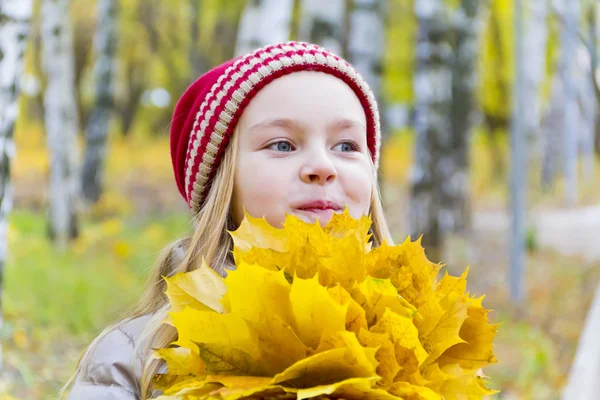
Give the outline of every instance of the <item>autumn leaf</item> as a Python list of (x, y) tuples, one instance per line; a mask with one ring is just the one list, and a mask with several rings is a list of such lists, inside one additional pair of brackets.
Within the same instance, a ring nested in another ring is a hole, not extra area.
[(170, 278), (166, 277), (164, 278), (167, 284), (166, 294), (169, 299), (172, 311), (181, 311), (186, 307), (190, 307), (197, 310), (207, 310), (211, 309), (218, 312), (223, 312), (224, 308), (220, 301), (226, 291), (226, 287), (221, 277), (203, 261), (200, 268), (188, 273), (179, 273)]
[(370, 332), (364, 329), (361, 329), (358, 338), (361, 344), (366, 347), (376, 348), (375, 358), (378, 363), (376, 371), (378, 375), (382, 377), (381, 385), (385, 388), (390, 386), (401, 369), (401, 368), (396, 359), (395, 352), (395, 346), (388, 334), (376, 333)]
[(326, 288), (320, 285), (318, 281), (318, 277), (311, 279), (295, 279), (291, 289), (290, 296), (298, 336), (306, 346), (316, 349), (319, 345), (323, 332), (336, 332), (345, 330), (345, 326), (347, 309), (348, 305), (340, 305), (331, 295)]
[(274, 228), (263, 218), (255, 218), (251, 216), (245, 211), (245, 217), (237, 230), (229, 232), (234, 242), (235, 247), (240, 250), (248, 250), (253, 247), (263, 248), (267, 248), (282, 252), (286, 250), (285, 241), (286, 232), (281, 229)]
[(249, 353), (236, 347), (221, 344), (207, 343), (199, 343), (199, 356), (204, 360), (207, 373), (216, 374), (246, 376), (263, 375), (264, 373), (261, 364)]
[(258, 339), (256, 331), (252, 329), (244, 319), (234, 314), (221, 314), (214, 312), (200, 311), (192, 309), (188, 307), (182, 311), (170, 313), (178, 333), (178, 343), (184, 343), (191, 342), (195, 344), (214, 344), (232, 347), (246, 352), (250, 354), (256, 354), (258, 351), (257, 343)]
[(349, 294), (347, 290), (338, 285), (328, 289), (330, 295), (339, 305), (347, 305), (346, 320), (346, 330), (351, 331), (358, 335), (363, 329), (368, 329), (366, 313), (363, 307)]
[(413, 352), (420, 365), (429, 356), (419, 341), (419, 333), (417, 329), (413, 324), (411, 319), (395, 313), (391, 310), (387, 309), (382, 318), (369, 330), (374, 333), (383, 333), (388, 334), (392, 342), (395, 345), (401, 346)]
[(204, 364), (199, 356), (186, 347), (177, 347), (175, 348), (154, 349), (155, 354), (158, 358), (162, 358), (166, 362), (169, 372), (176, 375), (203, 375), (205, 372)]
[(161, 400), (224, 400), (277, 398), (284, 399), (333, 398), (379, 400), (475, 400), (492, 393), (476, 371), (496, 361), (491, 346), (498, 326), (490, 323), (481, 298), (471, 297), (467, 290), (467, 271), (457, 278), (446, 274), (437, 282), (437, 276), (441, 266), (428, 260), (419, 240), (371, 248), (370, 218), (352, 219), (347, 210), (342, 214), (336, 214), (325, 228), (288, 215), (282, 229), (269, 226), (264, 219), (246, 217), (238, 229), (232, 232), (236, 268), (223, 279), (204, 264), (196, 271), (167, 278), (167, 291), (172, 311), (166, 321), (177, 329), (178, 339), (167, 348), (157, 349), (155, 354), (167, 364), (167, 373), (154, 376), (154, 386), (165, 390)]
[(371, 277), (366, 277), (363, 281), (352, 290), (352, 295), (365, 311), (368, 325), (372, 326), (380, 320), (387, 309), (389, 309), (393, 312), (411, 319), (417, 310), (399, 295), (397, 290), (393, 285), (389, 279), (382, 279)]
[(477, 375), (464, 370), (457, 366), (453, 366), (447, 369), (455, 377), (447, 380), (440, 386), (440, 394), (444, 395), (444, 400), (479, 400), (484, 396), (488, 396), (497, 393), (497, 391), (491, 390), (487, 387), (483, 377)]

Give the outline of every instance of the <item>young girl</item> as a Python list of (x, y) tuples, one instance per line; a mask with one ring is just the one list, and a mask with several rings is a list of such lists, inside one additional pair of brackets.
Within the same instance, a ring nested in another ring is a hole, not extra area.
[(194, 229), (190, 236), (176, 241), (163, 251), (148, 287), (139, 303), (126, 318), (105, 330), (87, 349), (72, 380), (73, 384), (68, 400), (131, 400), (157, 397), (160, 393), (152, 389), (152, 376), (167, 369), (164, 363), (152, 358), (152, 348), (166, 347), (178, 338), (173, 326), (162, 323), (170, 309), (163, 277), (196, 269), (203, 258), (222, 275), (233, 267), (232, 241), (226, 230), (235, 230), (247, 211), (252, 217), (264, 217), (273, 226), (280, 227), (287, 214), (293, 214), (308, 222), (327, 223), (332, 215), (347, 208), (354, 218), (370, 213), (373, 223), (371, 228), (374, 246), (391, 239), (382, 211), (376, 176), (379, 155), (380, 129), (378, 110), (373, 94), (354, 68), (341, 58), (318, 46), (305, 43), (289, 42), (266, 47), (225, 63), (208, 72), (193, 83), (182, 96), (175, 109), (171, 129), (171, 156), (177, 186), (193, 212)]

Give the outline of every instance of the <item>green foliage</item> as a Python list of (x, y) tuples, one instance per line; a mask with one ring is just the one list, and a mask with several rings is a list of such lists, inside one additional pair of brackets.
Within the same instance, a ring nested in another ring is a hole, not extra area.
[(535, 228), (533, 227), (529, 227), (526, 232), (526, 248), (529, 253), (536, 251), (538, 247), (537, 232)]
[(51, 246), (46, 236), (44, 215), (25, 211), (15, 211), (10, 218), (9, 245), (10, 251), (5, 273), (4, 311), (8, 319), (24, 319), (37, 326), (60, 326), (73, 335), (88, 334), (99, 330), (107, 325), (111, 320), (120, 316), (126, 306), (130, 305), (141, 293), (146, 276), (153, 265), (159, 250), (170, 241), (184, 233), (187, 227), (185, 215), (177, 214), (151, 218), (147, 221), (131, 222), (113, 218), (98, 222), (86, 222), (82, 228), (83, 235), (68, 252), (60, 253)]

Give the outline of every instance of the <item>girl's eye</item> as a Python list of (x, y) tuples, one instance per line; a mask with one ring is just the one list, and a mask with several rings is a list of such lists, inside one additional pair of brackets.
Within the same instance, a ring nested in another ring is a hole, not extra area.
[(339, 150), (340, 151), (345, 152), (349, 152), (358, 151), (358, 147), (355, 143), (350, 141), (340, 143), (334, 147), (334, 149), (338, 148)]
[(271, 144), (267, 147), (270, 149), (282, 152), (289, 152), (293, 150), (293, 148), (290, 142), (286, 141), (279, 141)]

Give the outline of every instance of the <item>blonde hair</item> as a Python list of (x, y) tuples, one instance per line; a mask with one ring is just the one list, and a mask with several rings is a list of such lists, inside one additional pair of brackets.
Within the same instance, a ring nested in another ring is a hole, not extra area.
[[(197, 214), (193, 217), (194, 230), (192, 235), (175, 241), (163, 249), (158, 259), (145, 291), (136, 305), (127, 313), (125, 318), (104, 330), (87, 348), (80, 360), (76, 372), (62, 389), (61, 394), (70, 386), (89, 360), (100, 340), (121, 324), (141, 316), (152, 315), (138, 343), (140, 347), (135, 350), (143, 354), (142, 367), (142, 375), (140, 383), (141, 399), (148, 399), (153, 395), (152, 378), (158, 373), (162, 362), (152, 357), (152, 348), (166, 347), (177, 340), (177, 332), (172, 326), (163, 323), (170, 309), (169, 303), (165, 294), (166, 286), (163, 276), (172, 276), (180, 272), (187, 272), (196, 269), (203, 258), (219, 273), (224, 274), (224, 269), (227, 264), (233, 264), (232, 251), (233, 242), (227, 231), (236, 229), (232, 211), (232, 199), (234, 184), (235, 163), (238, 149), (238, 134), (237, 126), (214, 179), (204, 204)], [(392, 244), (392, 239), (385, 219), (377, 180), (373, 178), (373, 184), (370, 208), (372, 223), (371, 229), (373, 246), (379, 246), (383, 241)]]

